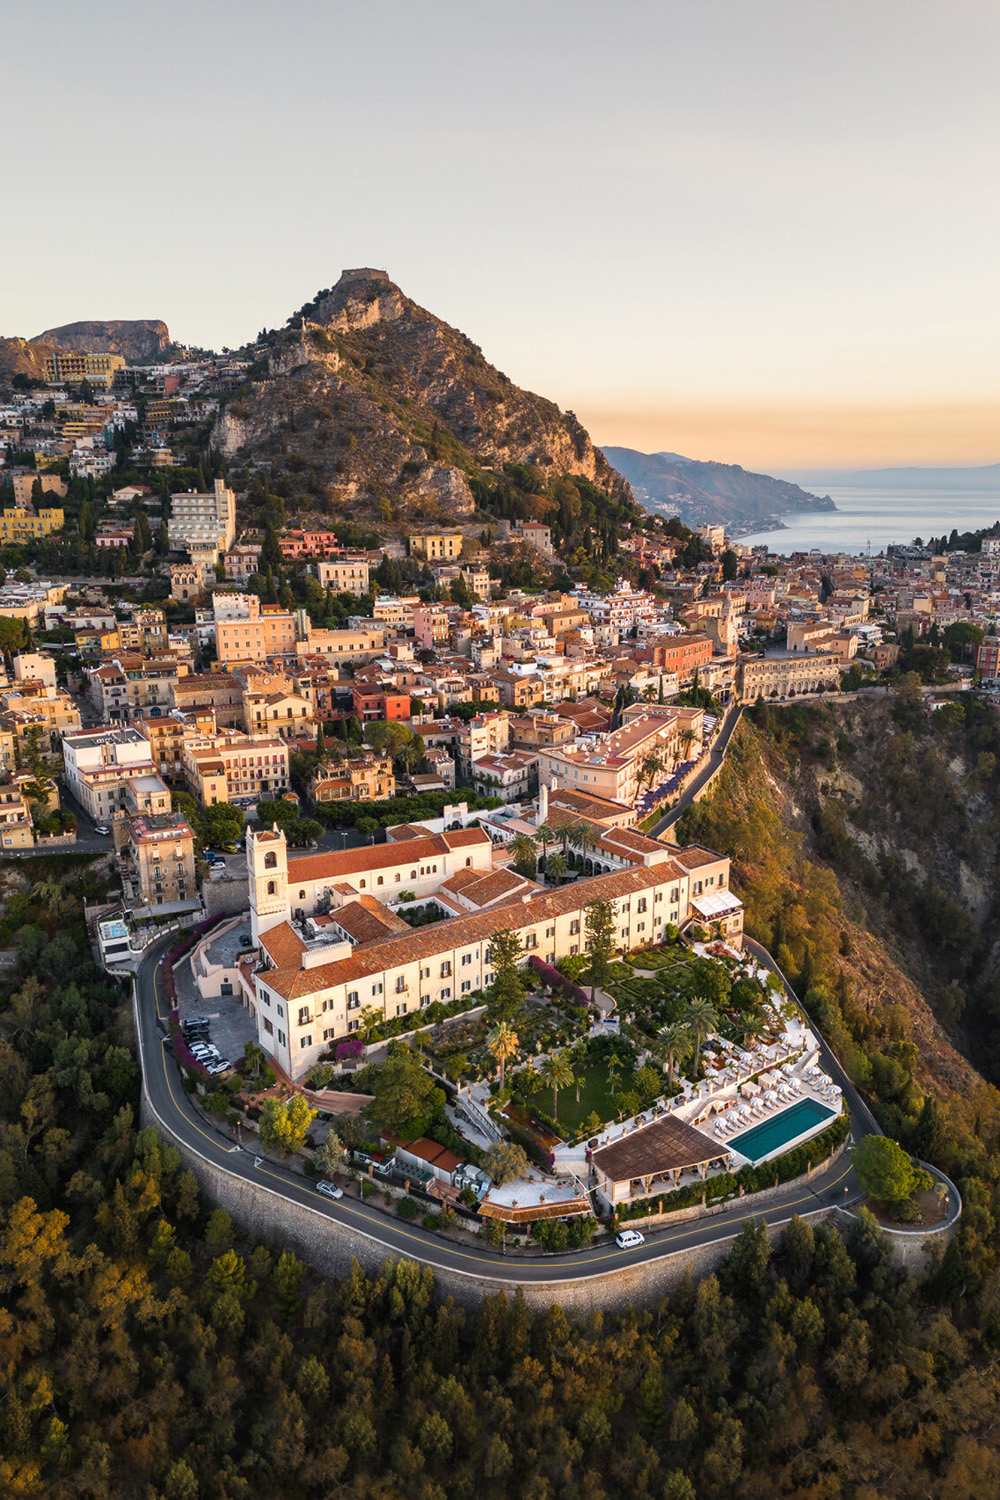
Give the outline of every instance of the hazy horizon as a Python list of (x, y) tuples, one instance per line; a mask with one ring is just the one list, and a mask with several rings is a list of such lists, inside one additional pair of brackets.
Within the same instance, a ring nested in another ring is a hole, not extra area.
[[(161, 317), (182, 342), (233, 347), (285, 318), (347, 266), (382, 265), (413, 300), (467, 333), (511, 379), (576, 411), (599, 443), (710, 458), (759, 470), (977, 464), (998, 459), (1000, 303), (995, 268), (1000, 208), (988, 189), (1000, 139), (993, 66), (1000, 41), (1000, 10), (980, 0), (949, 10), (922, 0), (803, 6), (796, 0), (641, 1), (615, 12), (590, 0), (512, 1), (499, 12), (438, 0), (419, 10), (386, 0), (303, 1), (279, 11), (259, 0), (178, 1), (166, 10), (101, 0), (87, 10), (55, 0), (46, 7), (13, 7), (4, 26), (7, 119), (17, 121), (17, 230), (4, 242), (0, 332), (25, 337), (77, 319)], [(82, 139), (86, 166), (68, 171)]]

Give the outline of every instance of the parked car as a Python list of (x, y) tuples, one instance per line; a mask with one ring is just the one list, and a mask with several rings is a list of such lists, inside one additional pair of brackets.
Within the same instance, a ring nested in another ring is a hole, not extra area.
[(225, 853), (228, 854), (239, 854), (241, 847), (238, 843), (227, 843), (222, 846)]
[(200, 1026), (208, 1027), (209, 1023), (208, 1018), (195, 1015), (184, 1018), (181, 1023), (183, 1030), (189, 1027)]
[(230, 1071), (233, 1065), (229, 1059), (220, 1059), (217, 1061), (206, 1064), (207, 1071), (214, 1076)]
[(616, 1243), (619, 1248), (626, 1249), (637, 1248), (646, 1242), (644, 1236), (639, 1230), (622, 1230), (616, 1237)]
[(316, 1183), (316, 1190), (325, 1196), (334, 1199), (339, 1199), (343, 1197), (343, 1190), (335, 1184), (325, 1181), (320, 1181)]
[(94, 830), (95, 834), (101, 836), (109, 836), (111, 832), (110, 827), (102, 823), (100, 824), (94, 824)]

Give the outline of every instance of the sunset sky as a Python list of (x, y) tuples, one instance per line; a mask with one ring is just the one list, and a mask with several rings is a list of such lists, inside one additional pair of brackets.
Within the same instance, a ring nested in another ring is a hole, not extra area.
[(773, 469), (1000, 461), (1000, 209), (995, 185), (1000, 129), (995, 82), (1000, 6), (975, 0), (828, 0), (637, 0), (619, 7), (582, 0), (507, 0), (501, 8), (451, 0), (210, 0), (177, 0), (168, 7), (52, 1), (6, 8), (3, 43), (10, 218), (2, 254), (0, 333), (28, 335), (76, 318), (162, 317), (181, 341), (231, 347), (284, 318), (349, 265), (383, 266), (411, 297), (469, 334), (511, 378), (575, 410), (598, 441)]

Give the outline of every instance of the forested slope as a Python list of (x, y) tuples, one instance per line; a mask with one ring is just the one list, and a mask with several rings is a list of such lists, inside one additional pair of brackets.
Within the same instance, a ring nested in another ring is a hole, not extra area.
[[(777, 1495), (819, 1500), (965, 1500), (998, 1492), (997, 1412), (1000, 1407), (1000, 1202), (993, 1178), (991, 1090), (940, 1119), (907, 1071), (906, 1006), (885, 1026), (849, 999), (836, 950), (859, 929), (840, 915), (834, 879), (782, 844), (781, 821), (749, 806), (753, 819), (738, 857), (755, 924), (783, 923), (777, 946), (801, 970), (811, 943), (810, 1001), (856, 1068), (869, 1066), (880, 1107), (906, 1118), (913, 1143), (960, 1175), (965, 1204), (961, 1235), (924, 1286), (889, 1269), (879, 1229), (867, 1215), (845, 1245), (834, 1230), (792, 1221), (776, 1256), (750, 1223), (721, 1272), (643, 1312), (571, 1321), (557, 1308), (536, 1317), (518, 1300), (491, 1299), (475, 1317), (438, 1300), (430, 1275), (405, 1262), (370, 1278), (357, 1270), (340, 1286), (323, 1280), (281, 1248), (247, 1239), (200, 1192), (174, 1150), (136, 1124), (139, 1081), (128, 1000), (92, 963), (81, 920), (81, 895), (99, 895), (95, 881), (64, 885), (45, 878), (17, 899), (17, 966), (0, 983), (0, 1494), (43, 1500), (399, 1500), (760, 1500)], [(759, 743), (748, 728), (730, 774), (737, 785)], [(726, 787), (715, 811), (715, 831), (723, 831)]]

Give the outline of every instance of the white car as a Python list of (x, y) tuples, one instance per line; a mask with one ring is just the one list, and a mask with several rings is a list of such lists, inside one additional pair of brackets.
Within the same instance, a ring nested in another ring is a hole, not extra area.
[(622, 1230), (616, 1237), (616, 1243), (619, 1248), (626, 1249), (636, 1248), (644, 1244), (645, 1240), (643, 1234), (636, 1230)]
[(317, 1191), (325, 1196), (334, 1199), (339, 1199), (343, 1197), (343, 1190), (335, 1184), (325, 1181), (319, 1181), (316, 1185)]

